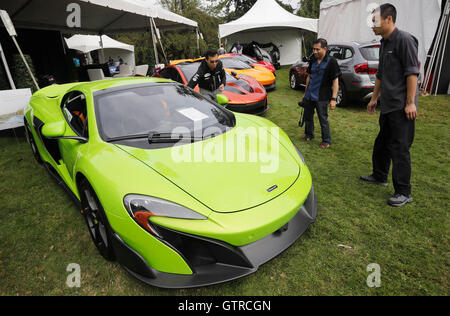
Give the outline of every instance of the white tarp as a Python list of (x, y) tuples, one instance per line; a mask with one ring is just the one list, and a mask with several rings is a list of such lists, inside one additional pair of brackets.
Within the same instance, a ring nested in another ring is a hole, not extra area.
[(250, 10), (244, 15), (238, 19), (228, 23), (219, 25), (219, 38), (227, 38), (229, 46), (235, 41), (238, 40), (243, 43), (254, 41), (264, 44), (271, 42), (278, 46), (280, 50), (280, 65), (286, 65), (291, 64), (297, 61), (301, 55), (301, 39), (299, 29), (303, 29), (315, 32), (317, 32), (317, 27), (318, 19), (313, 19), (300, 17), (289, 12), (283, 8), (274, 0), (258, 0)]
[[(115, 40), (103, 34), (101, 38), (103, 45), (103, 53), (104, 59), (99, 61), (101, 63), (106, 62), (110, 56), (117, 61), (119, 56), (121, 57), (126, 64), (133, 68), (135, 65), (134, 46), (123, 43)], [(69, 48), (80, 51), (84, 53), (88, 53), (102, 48), (100, 44), (100, 36), (92, 35), (82, 35), (78, 34), (73, 36), (69, 38), (64, 38)]]
[[(323, 0), (320, 6), (319, 31), (318, 36), (324, 38), (330, 42), (371, 41), (375, 39), (380, 40), (380, 36), (375, 36), (371, 28), (368, 24), (371, 20), (371, 13), (378, 3), (379, 6), (387, 1), (382, 0)], [(419, 59), (421, 63), (421, 70), (422, 76), (427, 54), (429, 50), (436, 32), (441, 11), (440, 6), (442, 1), (438, 0), (390, 0), (389, 3), (393, 4), (397, 10), (397, 26), (415, 36), (419, 41)]]
[[(67, 44), (69, 48), (81, 51), (85, 53), (92, 52), (90, 51), (98, 50), (102, 48), (100, 44), (100, 36), (92, 35), (77, 35), (73, 35), (73, 36), (69, 38), (65, 38)], [(112, 48), (121, 49), (129, 51), (134, 52), (134, 46), (123, 43), (115, 40), (106, 35), (102, 35), (101, 39), (103, 44), (103, 49)]]

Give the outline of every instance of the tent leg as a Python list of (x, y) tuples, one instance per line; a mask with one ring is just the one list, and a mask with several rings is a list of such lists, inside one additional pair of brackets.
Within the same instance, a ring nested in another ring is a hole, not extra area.
[(443, 50), (441, 53), (441, 59), (438, 68), (439, 73), (436, 85), (435, 96), (436, 96), (439, 89), (439, 87), (440, 79), (442, 71), (442, 66), (445, 54), (448, 36), (449, 31), (450, 27), (449, 10), (450, 12), (450, 4), (448, 1), (447, 3), (446, 12), (444, 12), (444, 25), (447, 25), (447, 28), (444, 42), (443, 43)]
[(153, 18), (150, 18), (150, 23), (151, 31), (153, 46), (155, 57), (155, 62), (157, 66), (159, 63), (158, 53), (156, 44), (156, 40), (154, 28), (153, 23)]
[(100, 38), (100, 46), (101, 48), (99, 52), (99, 61), (100, 63), (104, 63), (105, 62), (104, 47), (103, 43), (102, 34), (99, 34)]
[(23, 61), (34, 83), (38, 91), (40, 89), (33, 74), (30, 69), (28, 64), (20, 48), (20, 47), (17, 42), (15, 36), (12, 36), (13, 41), (16, 46)]
[(160, 45), (162, 52), (163, 55), (166, 62), (167, 64), (168, 62), (168, 60), (165, 53), (162, 43), (160, 33), (157, 32), (156, 24), (155, 23), (153, 18), (152, 22), (153, 20), (153, 24), (155, 31), (156, 35), (157, 34)]

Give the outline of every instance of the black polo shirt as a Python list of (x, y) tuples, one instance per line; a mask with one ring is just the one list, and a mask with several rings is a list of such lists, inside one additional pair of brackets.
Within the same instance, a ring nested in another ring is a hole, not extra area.
[[(406, 105), (407, 93), (407, 77), (410, 75), (419, 75), (418, 45), (418, 41), (415, 37), (408, 33), (395, 28), (392, 34), (386, 39), (381, 40), (380, 56), (377, 77), (381, 82), (381, 94), (380, 98), (381, 108), (381, 113), (384, 114), (404, 109)], [(415, 102), (417, 107), (418, 95), (418, 89), (416, 89), (416, 98)]]

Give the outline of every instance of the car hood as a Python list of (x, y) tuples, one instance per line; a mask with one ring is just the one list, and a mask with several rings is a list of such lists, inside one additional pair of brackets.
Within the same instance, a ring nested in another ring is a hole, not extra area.
[(242, 70), (234, 69), (230, 69), (226, 68), (226, 69), (231, 75), (231, 72), (235, 72), (239, 75), (246, 75), (251, 77), (255, 79), (260, 83), (263, 85), (266, 85), (271, 84), (275, 81), (275, 77), (271, 71), (261, 66), (256, 66), (262, 68), (246, 69)]
[[(300, 173), (300, 166), (278, 140), (270, 137), (256, 137), (257, 141), (251, 145), (249, 141), (241, 148), (245, 148), (246, 158), (238, 157), (236, 148), (239, 145), (234, 146), (234, 157), (218, 154), (221, 148), (225, 148), (233, 139), (236, 145), (238, 138), (242, 136), (243, 130), (259, 132), (254, 123), (243, 116), (236, 116), (237, 123), (236, 127), (221, 135), (203, 141), (171, 147), (158, 149), (142, 149), (122, 145), (118, 146), (166, 178), (215, 212), (226, 213), (241, 211), (260, 205), (278, 196), (290, 187), (297, 179)], [(267, 153), (263, 156), (259, 156), (262, 150)], [(256, 159), (250, 158), (251, 153), (256, 155)], [(271, 133), (276, 136), (275, 131)]]

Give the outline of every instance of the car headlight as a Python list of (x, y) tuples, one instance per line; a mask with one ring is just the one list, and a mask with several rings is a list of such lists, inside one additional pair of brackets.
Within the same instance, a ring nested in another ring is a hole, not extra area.
[(151, 233), (159, 237), (162, 237), (152, 225), (149, 218), (153, 216), (158, 216), (182, 219), (199, 220), (204, 220), (208, 218), (187, 208), (177, 204), (161, 199), (153, 197), (140, 195), (131, 194), (124, 197), (124, 203), (125, 207), (133, 219), (142, 227)]

